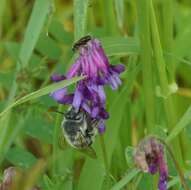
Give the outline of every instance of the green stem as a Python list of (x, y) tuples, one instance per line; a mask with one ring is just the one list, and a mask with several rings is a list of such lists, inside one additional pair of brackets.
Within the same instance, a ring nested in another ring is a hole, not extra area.
[[(172, 0), (163, 0), (162, 3), (162, 20), (163, 28), (162, 26), (163, 32), (163, 45), (164, 51), (170, 53), (170, 55), (173, 51), (173, 4)], [(168, 74), (169, 82), (172, 83), (174, 82), (175, 71), (174, 66), (174, 60), (172, 56), (167, 56), (165, 58), (167, 65)]]
[(142, 72), (145, 100), (146, 117), (146, 121), (148, 129), (148, 132), (153, 132), (153, 131), (155, 124), (155, 111), (154, 100), (153, 81), (153, 74), (152, 63), (151, 56), (152, 58), (151, 52), (152, 54), (151, 47), (151, 41), (150, 36), (151, 36), (150, 32), (149, 17), (149, 2), (146, 0), (137, 0), (138, 17), (138, 21), (140, 32), (139, 31), (141, 46), (141, 60), (143, 72)]
[(114, 4), (113, 0), (100, 0), (100, 4), (102, 8), (103, 14), (103, 19), (106, 35), (113, 35), (117, 33), (117, 27), (116, 18), (114, 12)]
[[(53, 149), (52, 164), (52, 175), (53, 177), (56, 176), (58, 167), (57, 161), (59, 152), (59, 134), (61, 122), (61, 115), (59, 114), (57, 114), (54, 127), (53, 140)], [(58, 111), (62, 111), (61, 112), (63, 111), (62, 108), (64, 106), (60, 105), (59, 104)]]
[(109, 164), (107, 155), (106, 148), (104, 140), (104, 136), (102, 135), (100, 135), (100, 142), (102, 150), (104, 162), (105, 168), (107, 175), (108, 177), (109, 175)]
[[(174, 125), (175, 125), (176, 121), (175, 109), (173, 105), (172, 97), (168, 95), (169, 91), (168, 82), (166, 70), (165, 60), (164, 60), (162, 48), (160, 40), (158, 28), (156, 20), (155, 11), (153, 5), (152, 0), (150, 0), (150, 13), (151, 31), (152, 37), (153, 53), (156, 60), (156, 65), (158, 72), (159, 81), (161, 93), (164, 96), (163, 101), (165, 113), (167, 121), (167, 125), (170, 130), (171, 130)], [(178, 141), (174, 141), (173, 144), (177, 151), (177, 155), (180, 161), (181, 165), (182, 167), (183, 165), (183, 161), (181, 152), (180, 145)]]

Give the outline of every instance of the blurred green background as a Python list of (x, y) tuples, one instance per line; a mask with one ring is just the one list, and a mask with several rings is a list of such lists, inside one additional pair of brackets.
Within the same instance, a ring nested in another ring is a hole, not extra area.
[[(88, 189), (97, 190), (103, 189), (150, 190), (156, 189), (157, 183), (157, 178), (146, 174), (139, 173), (134, 168), (132, 157), (133, 148), (137, 145), (140, 139), (149, 134), (155, 134), (164, 139), (169, 137), (169, 143), (185, 175), (190, 176), (191, 162), (191, 110), (190, 106), (191, 100), (191, 4), (190, 0), (72, 0), (0, 0), (0, 112), (19, 99), (50, 84), (50, 76), (54, 73), (64, 74), (73, 62), (76, 56), (71, 49), (74, 42), (84, 35), (89, 34), (101, 40), (111, 63), (116, 64), (122, 62), (126, 67), (126, 71), (121, 76), (123, 84), (118, 91), (113, 91), (106, 86), (107, 102), (107, 108), (110, 114), (110, 119), (106, 122), (107, 130), (104, 136), (107, 158), (109, 168), (105, 168), (105, 160), (101, 144), (98, 136), (94, 145), (98, 158), (94, 160), (70, 147), (66, 147), (64, 150), (60, 149), (58, 130), (63, 117), (49, 110), (53, 106), (65, 111), (66, 106), (60, 106), (48, 96), (48, 91), (45, 96), (38, 95), (34, 98), (29, 97), (25, 103), (18, 105), (0, 116), (0, 181), (3, 181), (3, 171), (10, 166), (14, 166), (22, 170), (23, 180), (17, 182), (13, 189), (18, 190), (27, 190), (35, 185), (44, 190), (68, 190), (73, 189), (84, 190)], [(176, 190), (182, 189), (178, 179), (176, 170), (171, 160), (167, 154), (169, 169), (169, 188)], [(186, 180), (190, 184), (190, 177)], [(76, 86), (71, 85), (71, 90)]]

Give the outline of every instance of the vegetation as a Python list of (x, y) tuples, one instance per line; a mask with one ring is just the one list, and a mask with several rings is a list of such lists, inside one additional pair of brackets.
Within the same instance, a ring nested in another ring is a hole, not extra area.
[[(191, 41), (191, 0), (57, 0), (1, 0), (0, 11), (0, 158), (0, 184), (3, 184), (4, 170), (12, 166), (17, 170), (13, 185), (9, 189), (18, 190), (38, 189), (45, 190), (105, 190), (109, 189), (114, 190), (156, 190), (159, 176), (141, 172), (135, 164), (134, 159), (135, 148), (142, 139), (148, 136), (154, 136), (168, 148), (165, 152), (168, 169), (168, 181), (167, 188), (174, 190), (191, 189), (191, 182), (189, 177), (191, 172), (191, 84), (191, 57), (190, 53)], [(61, 88), (66, 87), (73, 91), (77, 82), (85, 78), (77, 77), (55, 83), (50, 82), (50, 78), (54, 73), (65, 74), (74, 62), (78, 54), (72, 51), (73, 44), (85, 35), (90, 35), (100, 40), (111, 64), (115, 65), (121, 63), (125, 66), (126, 70), (120, 76), (122, 84), (117, 91), (112, 91), (109, 87), (105, 87), (107, 103), (106, 108), (110, 116), (106, 123), (106, 131), (103, 135), (98, 134), (92, 146), (96, 153), (97, 157), (93, 159), (86, 151), (79, 151), (68, 145), (61, 146), (60, 127), (64, 116), (51, 110), (67, 111), (68, 106), (59, 104), (50, 97), (50, 93)], [(1, 186), (2, 190), (7, 190)]]

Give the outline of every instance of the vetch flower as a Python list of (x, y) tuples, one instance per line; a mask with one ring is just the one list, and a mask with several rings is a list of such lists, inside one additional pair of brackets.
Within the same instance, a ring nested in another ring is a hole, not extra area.
[(167, 188), (167, 184), (168, 170), (166, 162), (164, 156), (164, 147), (156, 138), (152, 137), (144, 139), (139, 143), (134, 155), (134, 159), (136, 164), (142, 171), (147, 172), (153, 175), (159, 172), (160, 178), (159, 176), (158, 189), (161, 190), (166, 190)]
[[(105, 109), (106, 100), (106, 96), (104, 90), (104, 85), (110, 85), (113, 90), (115, 90), (121, 85), (121, 81), (118, 75), (125, 70), (124, 66), (122, 64), (114, 65), (110, 65), (109, 61), (99, 40), (88, 36), (81, 39), (74, 45), (75, 47), (74, 49), (79, 52), (79, 56), (66, 75), (54, 75), (50, 78), (56, 82), (67, 79), (69, 79), (75, 76), (85, 76), (86, 78), (78, 82), (74, 93), (70, 94), (67, 93), (67, 88), (63, 88), (58, 90), (51, 93), (51, 96), (59, 103), (72, 105), (77, 112), (80, 109), (82, 109), (89, 113), (92, 118), (102, 120), (108, 119), (109, 115)], [(103, 126), (103, 121), (100, 124), (100, 131), (102, 134), (105, 130)]]

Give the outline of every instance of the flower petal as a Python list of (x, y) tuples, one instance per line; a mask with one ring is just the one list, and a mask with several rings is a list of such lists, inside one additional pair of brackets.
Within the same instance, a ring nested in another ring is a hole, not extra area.
[(99, 115), (100, 118), (104, 119), (104, 120), (109, 118), (109, 113), (105, 111), (106, 110), (102, 107), (100, 110)]
[(113, 71), (119, 74), (125, 71), (125, 66), (123, 64), (119, 64), (117, 65), (111, 65), (110, 67), (112, 70)]
[(166, 190), (167, 188), (167, 177), (165, 176), (160, 176), (158, 185), (158, 189), (161, 190)]
[(73, 102), (72, 104), (74, 108), (78, 111), (82, 102), (83, 97), (79, 84), (78, 85), (74, 95)]
[(91, 110), (91, 115), (93, 118), (97, 118), (97, 117), (99, 113), (99, 107), (93, 107), (92, 112)]
[(58, 82), (66, 79), (67, 78), (63, 75), (55, 74), (53, 74), (50, 79), (55, 82)]
[(101, 134), (105, 133), (106, 129), (105, 124), (102, 122), (100, 122), (98, 126), (98, 130), (100, 134)]
[(66, 95), (61, 99), (60, 99), (57, 101), (61, 104), (72, 104), (74, 95), (72, 94), (70, 95)]
[(80, 70), (81, 64), (80, 59), (77, 59), (76, 61), (72, 66), (68, 72), (66, 76), (67, 76), (68, 80), (69, 79), (77, 75)]
[(91, 114), (91, 109), (87, 103), (83, 102), (81, 106), (88, 114)]
[(112, 90), (116, 90), (118, 88), (118, 84), (114, 77), (111, 75), (110, 77), (109, 75), (108, 82), (110, 85), (112, 89)]
[(57, 90), (51, 93), (50, 92), (50, 96), (52, 96), (55, 100), (59, 102), (60, 101), (62, 100), (67, 92), (67, 88), (64, 88)]

